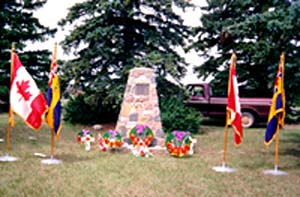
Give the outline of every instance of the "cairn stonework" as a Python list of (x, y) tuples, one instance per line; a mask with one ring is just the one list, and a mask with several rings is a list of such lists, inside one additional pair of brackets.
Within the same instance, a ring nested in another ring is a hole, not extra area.
[(128, 137), (130, 130), (138, 124), (147, 125), (153, 132), (158, 141), (164, 138), (164, 134), (162, 130), (162, 127), (160, 115), (158, 95), (157, 96), (156, 85), (155, 74), (153, 69), (147, 68), (141, 67), (143, 68), (135, 68), (130, 71), (124, 95), (120, 113), (117, 122), (116, 129), (120, 132), (123, 137)]

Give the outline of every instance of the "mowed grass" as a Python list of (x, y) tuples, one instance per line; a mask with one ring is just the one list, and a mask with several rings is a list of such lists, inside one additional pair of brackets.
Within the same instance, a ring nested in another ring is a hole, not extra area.
[[(86, 152), (83, 146), (76, 143), (76, 135), (84, 127), (79, 125), (75, 126), (64, 124), (61, 136), (61, 140), (56, 142), (55, 157), (63, 161), (60, 165), (48, 165), (40, 163), (43, 158), (34, 157), (35, 152), (43, 153), (49, 156), (50, 150), (50, 130), (45, 123), (38, 132), (32, 130), (16, 117), (16, 126), (12, 129), (10, 154), (19, 158), (18, 162), (0, 163), (0, 196), (300, 196), (300, 126), (288, 126), (280, 133), (279, 156), (279, 168), (289, 174), (285, 176), (264, 175), (263, 171), (274, 167), (274, 142), (268, 149), (264, 145), (264, 128), (244, 129), (244, 141), (241, 147), (236, 148), (233, 143), (232, 129), (229, 127), (227, 162), (229, 166), (237, 169), (236, 173), (220, 173), (213, 171), (211, 167), (220, 165), (222, 160), (224, 127), (220, 126), (202, 126), (201, 129), (205, 134), (195, 136), (198, 141), (195, 148), (195, 153), (192, 157), (180, 158), (170, 157), (166, 151), (154, 152), (154, 158), (137, 158), (128, 151), (124, 150), (117, 152), (101, 152), (95, 142), (90, 152)], [(0, 114), (0, 138), (6, 138), (7, 114)], [(5, 143), (0, 143), (1, 155), (5, 155)], [(36, 141), (29, 140), (29, 136), (37, 137)]]

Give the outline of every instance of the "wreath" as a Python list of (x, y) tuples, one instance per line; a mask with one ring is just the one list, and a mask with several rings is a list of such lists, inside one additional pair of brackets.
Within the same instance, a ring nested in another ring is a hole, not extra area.
[(154, 135), (152, 131), (148, 126), (144, 125), (137, 125), (133, 128), (132, 128), (129, 134), (129, 136), (130, 140), (134, 147), (138, 145), (139, 145), (141, 139), (143, 141), (144, 145), (148, 147), (152, 142), (154, 137)]
[(104, 142), (107, 146), (109, 148), (118, 148), (122, 146), (123, 144), (122, 138), (119, 132), (115, 130), (110, 130), (106, 131), (103, 135), (103, 138)]
[(180, 131), (173, 131), (166, 136), (166, 141), (165, 141), (168, 152), (173, 156), (178, 157), (182, 157), (186, 155), (187, 154), (193, 154), (193, 146), (195, 142), (196, 144), (196, 140), (192, 138), (190, 132)]

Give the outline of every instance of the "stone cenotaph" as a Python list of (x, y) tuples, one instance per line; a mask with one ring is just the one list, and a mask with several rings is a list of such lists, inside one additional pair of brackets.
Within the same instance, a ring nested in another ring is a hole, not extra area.
[(156, 88), (156, 83), (154, 70), (150, 68), (140, 67), (138, 68), (134, 68), (130, 71), (119, 115), (116, 127), (116, 130), (120, 132), (123, 137), (128, 137), (130, 130), (138, 124), (147, 125), (153, 132), (157, 141), (160, 146), (164, 138), (164, 133), (163, 133), (159, 107), (159, 101)]

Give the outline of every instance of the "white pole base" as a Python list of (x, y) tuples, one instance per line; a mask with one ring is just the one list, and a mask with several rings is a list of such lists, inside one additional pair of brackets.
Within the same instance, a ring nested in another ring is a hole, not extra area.
[(0, 162), (14, 162), (18, 160), (18, 158), (17, 157), (9, 156), (9, 154), (4, 155), (6, 156), (1, 156), (0, 158)]
[(266, 170), (265, 169), (264, 174), (268, 174), (280, 176), (286, 175), (289, 174), (283, 171), (278, 170), (278, 166), (274, 166), (274, 169), (272, 170)]
[(214, 171), (219, 172), (224, 172), (231, 173), (236, 171), (236, 169), (232, 168), (226, 167), (225, 163), (223, 163), (222, 166), (216, 166), (212, 168)]
[(49, 159), (45, 159), (41, 161), (41, 163), (50, 165), (54, 164), (58, 164), (62, 163), (62, 161), (54, 158), (52, 155)]

